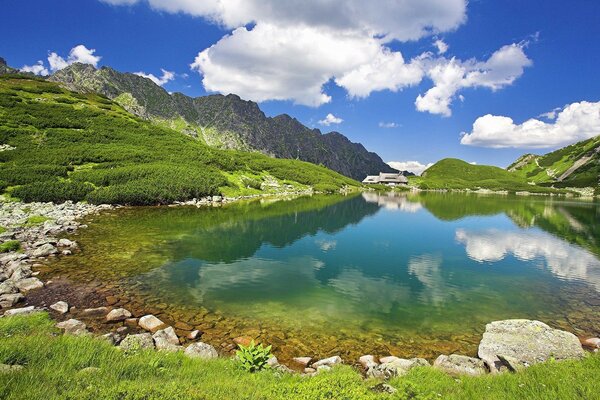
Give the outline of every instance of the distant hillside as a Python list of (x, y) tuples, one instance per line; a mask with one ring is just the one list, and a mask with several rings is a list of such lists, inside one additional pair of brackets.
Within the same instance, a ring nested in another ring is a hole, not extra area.
[(542, 156), (527, 154), (521, 157), (508, 167), (508, 171), (515, 173), (528, 181), (540, 185), (560, 187), (598, 187), (600, 183), (600, 135), (596, 137), (571, 145)]
[(317, 129), (310, 129), (288, 115), (280, 115), (273, 118), (266, 117), (255, 102), (241, 100), (237, 95), (214, 95), (192, 98), (180, 93), (170, 94), (150, 80), (130, 73), (122, 73), (108, 67), (97, 69), (90, 65), (74, 64), (50, 76), (49, 80), (61, 83), (71, 90), (82, 93), (98, 92), (114, 100), (129, 111), (139, 116), (198, 138), (211, 147), (249, 151), (257, 151), (279, 158), (298, 159), (327, 167), (344, 175), (361, 180), (367, 175), (395, 171), (376, 154), (368, 151), (360, 143), (354, 143), (338, 132), (322, 133)]
[(253, 152), (219, 150), (174, 130), (152, 124), (131, 114), (110, 99), (94, 93), (82, 94), (69, 91), (52, 82), (23, 75), (0, 75), (0, 191), (25, 201), (46, 201), (85, 200), (96, 203), (131, 204), (163, 204), (220, 194), (231, 195), (268, 193), (310, 189), (325, 192), (334, 192), (345, 186), (358, 186), (358, 182), (323, 167), (302, 161), (277, 159)]
[(412, 177), (410, 181), (413, 184), (418, 186), (423, 189), (468, 189), (475, 190), (480, 189), (537, 192), (546, 192), (552, 189), (528, 184), (524, 178), (518, 175), (501, 168), (493, 166), (474, 165), (458, 159), (451, 158), (447, 158), (439, 161), (422, 173), (421, 177)]

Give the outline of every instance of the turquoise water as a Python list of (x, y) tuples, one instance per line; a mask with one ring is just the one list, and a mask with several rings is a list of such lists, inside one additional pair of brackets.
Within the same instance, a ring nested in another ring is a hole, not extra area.
[(508, 318), (535, 318), (580, 334), (593, 334), (600, 330), (596, 315), (600, 288), (600, 213), (597, 203), (545, 198), (435, 194), (384, 196), (370, 193), (352, 197), (321, 197), (292, 200), (235, 204), (219, 208), (145, 208), (118, 210), (95, 218), (78, 239), (84, 250), (80, 255), (63, 259), (55, 266), (77, 280), (78, 273), (93, 271), (96, 278), (130, 289), (147, 304), (161, 304), (171, 319), (192, 319), (196, 309), (215, 317), (211, 325), (203, 325), (208, 337), (217, 340), (248, 332), (274, 343), (281, 351), (293, 353), (288, 344), (319, 353), (344, 352), (353, 355), (359, 345), (375, 352), (430, 356), (435, 352), (461, 350), (472, 352), (487, 322)]

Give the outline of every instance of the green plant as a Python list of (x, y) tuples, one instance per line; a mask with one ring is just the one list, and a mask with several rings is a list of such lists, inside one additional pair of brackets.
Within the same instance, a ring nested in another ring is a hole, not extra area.
[(10, 240), (0, 244), (0, 253), (4, 253), (12, 251), (16, 251), (20, 249), (20, 242), (16, 240)]
[(236, 353), (237, 358), (240, 362), (243, 369), (250, 372), (256, 372), (268, 368), (268, 360), (272, 357), (271, 350), (271, 345), (265, 347), (261, 344), (257, 345), (252, 341), (248, 346), (238, 345), (239, 349)]
[(49, 220), (50, 220), (50, 218), (43, 216), (37, 215), (32, 216), (28, 217), (24, 225), (27, 226), (33, 226), (40, 225)]

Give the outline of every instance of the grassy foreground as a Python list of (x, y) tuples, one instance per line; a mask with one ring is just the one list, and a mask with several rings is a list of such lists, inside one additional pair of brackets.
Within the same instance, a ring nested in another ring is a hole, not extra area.
[(150, 351), (127, 355), (99, 339), (63, 336), (59, 335), (47, 314), (38, 314), (0, 319), (0, 363), (25, 365), (20, 372), (0, 373), (0, 398), (5, 399), (253, 399), (511, 399), (594, 399), (600, 398), (600, 386), (596, 383), (600, 369), (600, 355), (591, 355), (578, 362), (551, 362), (534, 366), (519, 374), (454, 379), (431, 368), (414, 369), (405, 377), (393, 379), (388, 383), (399, 390), (394, 394), (377, 393), (370, 389), (380, 382), (369, 380), (365, 381), (352, 367), (344, 366), (311, 378), (265, 371), (253, 374), (245, 372), (231, 359), (205, 361), (189, 359), (180, 354), (169, 354)]

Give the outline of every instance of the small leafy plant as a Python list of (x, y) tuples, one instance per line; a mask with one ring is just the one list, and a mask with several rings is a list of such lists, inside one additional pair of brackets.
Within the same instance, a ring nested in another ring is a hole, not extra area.
[(265, 347), (261, 344), (257, 345), (252, 340), (248, 346), (238, 345), (239, 349), (236, 353), (237, 359), (240, 361), (242, 368), (249, 372), (254, 372), (269, 368), (268, 361), (272, 356), (271, 351), (272, 345)]

